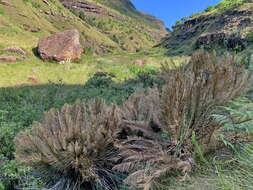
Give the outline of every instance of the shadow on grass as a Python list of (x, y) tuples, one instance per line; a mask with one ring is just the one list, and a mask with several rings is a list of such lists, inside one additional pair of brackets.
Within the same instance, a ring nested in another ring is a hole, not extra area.
[(86, 100), (94, 98), (103, 98), (108, 103), (113, 103), (120, 104), (132, 94), (136, 91), (146, 89), (149, 87), (162, 86), (162, 80), (157, 77), (157, 73), (152, 71), (153, 72), (139, 74), (136, 78), (130, 79), (120, 83), (113, 81), (114, 76), (107, 73), (98, 73), (91, 77), (84, 85), (67, 85), (60, 82), (58, 83), (51, 83), (44, 85), (0, 88), (0, 122), (3, 117), (5, 122), (18, 122), (25, 126), (31, 125), (32, 121), (40, 119), (43, 112), (48, 110), (53, 107), (58, 108), (62, 107), (66, 103), (74, 103), (77, 99)]
[(41, 59), (38, 49), (38, 47), (36, 47), (32, 49), (33, 55), (40, 59)]

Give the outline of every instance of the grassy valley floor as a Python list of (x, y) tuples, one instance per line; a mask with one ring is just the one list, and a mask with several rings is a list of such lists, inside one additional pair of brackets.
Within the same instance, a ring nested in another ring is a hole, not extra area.
[[(188, 57), (166, 57), (161, 50), (154, 50), (137, 53), (132, 53), (112, 54), (100, 56), (84, 55), (82, 57), (77, 63), (56, 63), (43, 62), (37, 57), (33, 56), (29, 56), (23, 61), (15, 63), (0, 63), (0, 71), (1, 75), (0, 82), (0, 87), (8, 87), (46, 84), (49, 82), (69, 84), (75, 85), (76, 84), (83, 84), (93, 75), (97, 72), (106, 72), (115, 75), (115, 80), (120, 81), (135, 77), (140, 72), (146, 72), (152, 70), (159, 70), (161, 63), (165, 63), (168, 60), (172, 59), (179, 64), (184, 62)], [(142, 65), (134, 63), (140, 59)]]

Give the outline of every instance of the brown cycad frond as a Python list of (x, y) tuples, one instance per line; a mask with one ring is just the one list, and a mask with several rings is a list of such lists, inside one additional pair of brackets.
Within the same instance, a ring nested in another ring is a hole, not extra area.
[(169, 134), (173, 142), (181, 144), (185, 143), (190, 145), (189, 141), (193, 131), (196, 133), (197, 140), (201, 143), (208, 144), (213, 134), (221, 125), (214, 122), (211, 115), (213, 114), (217, 106), (225, 105), (226, 103), (242, 94), (252, 82), (252, 72), (246, 69), (242, 66), (236, 65), (235, 61), (230, 55), (223, 58), (219, 58), (212, 54), (200, 51), (193, 55), (189, 64), (183, 67), (172, 70), (165, 69), (165, 75), (166, 85), (164, 86), (161, 98), (161, 103), (165, 125), (165, 129)]
[(146, 91), (148, 92), (136, 93), (129, 97), (127, 101), (123, 105), (123, 122), (121, 134), (121, 138), (125, 138), (128, 136), (142, 136), (148, 138), (152, 138), (153, 134), (154, 135), (161, 130), (162, 124), (162, 114), (160, 104), (160, 94), (157, 88), (149, 89)]
[(160, 101), (160, 92), (156, 89), (150, 89), (145, 93), (133, 94), (123, 105), (123, 111), (124, 119), (122, 125), (120, 139), (115, 142), (115, 146), (120, 150), (118, 157), (119, 163), (113, 167), (113, 170), (120, 172), (129, 174), (125, 181), (128, 184), (138, 188), (144, 188), (145, 190), (149, 190), (160, 177), (166, 174), (173, 172), (174, 170), (178, 170), (185, 176), (191, 169), (191, 165), (186, 154), (184, 156), (178, 157), (174, 154), (176, 146), (174, 144), (168, 143), (162, 138), (159, 132), (161, 131), (164, 125), (162, 115)]
[[(165, 68), (165, 85), (160, 96), (158, 90), (155, 101), (145, 101), (145, 97), (136, 95), (130, 98), (124, 105), (124, 117), (123, 128), (128, 129), (125, 140), (118, 141), (115, 145), (119, 148), (120, 152), (119, 156), (122, 162), (114, 167), (113, 169), (121, 172), (130, 173), (129, 177), (124, 181), (138, 188), (150, 189), (155, 182), (161, 177), (176, 170), (185, 176), (190, 172), (193, 162), (191, 153), (194, 143), (192, 144), (193, 140), (197, 140), (197, 142), (208, 147), (213, 139), (214, 134), (222, 125), (215, 121), (212, 116), (216, 111), (218, 106), (222, 106), (243, 93), (252, 80), (251, 71), (247, 71), (243, 66), (236, 65), (234, 60), (230, 57), (219, 60), (215, 55), (202, 52), (197, 52), (192, 58), (189, 64), (181, 68), (169, 69)], [(153, 131), (149, 124), (150, 118), (158, 118), (159, 128), (169, 135), (170, 139), (166, 139)], [(150, 110), (152, 114), (149, 114)]]
[(175, 150), (175, 146), (171, 144), (164, 143), (153, 140), (149, 140), (141, 137), (131, 137), (126, 140), (117, 144), (117, 146), (121, 151), (120, 155), (123, 159), (121, 163), (113, 167), (113, 169), (120, 172), (130, 173), (124, 182), (135, 187), (139, 188), (143, 188), (144, 190), (148, 190), (152, 188), (155, 182), (163, 176), (170, 174), (175, 174), (178, 170), (183, 176), (181, 177), (185, 178), (187, 174), (191, 171), (191, 162), (187, 158), (185, 153), (185, 158), (181, 157), (181, 158), (175, 156), (173, 153)]
[[(16, 151), (16, 158), (23, 163), (37, 168), (43, 170), (42, 172), (49, 170), (53, 173), (64, 177), (65, 178), (74, 178), (72, 184), (74, 189), (88, 188), (92, 189), (93, 183), (99, 183), (106, 186), (112, 186), (112, 182), (110, 178), (113, 159), (115, 155), (113, 145), (115, 133), (121, 122), (121, 111), (114, 105), (108, 106), (101, 100), (97, 99), (87, 103), (76, 102), (74, 105), (64, 105), (60, 111), (53, 109), (45, 113), (42, 123), (34, 122), (33, 128), (29, 131), (20, 133), (15, 139)], [(60, 186), (64, 189), (64, 184)], [(55, 189), (61, 189), (60, 187)]]

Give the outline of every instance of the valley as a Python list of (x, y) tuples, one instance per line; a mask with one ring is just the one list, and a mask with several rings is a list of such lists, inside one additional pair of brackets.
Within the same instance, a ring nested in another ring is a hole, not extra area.
[(177, 21), (171, 30), (167, 29), (163, 21), (151, 15), (139, 11), (130, 0), (0, 0), (0, 190), (175, 190), (253, 190), (253, 23), (253, 0), (224, 0), (215, 5), (208, 7), (203, 11)]

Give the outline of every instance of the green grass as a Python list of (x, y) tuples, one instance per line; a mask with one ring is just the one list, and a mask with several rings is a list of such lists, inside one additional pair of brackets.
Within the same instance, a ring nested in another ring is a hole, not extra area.
[[(79, 30), (81, 35), (82, 43), (85, 48), (91, 48), (93, 52), (101, 54), (108, 51), (111, 52), (118, 52), (126, 49), (128, 52), (134, 52), (137, 50), (148, 49), (156, 44), (157, 42), (149, 31), (157, 31), (157, 28), (144, 24), (137, 18), (123, 15), (116, 10), (110, 9), (112, 11), (129, 20), (123, 23), (120, 21), (105, 16), (101, 17), (88, 15), (78, 12), (74, 14), (74, 13), (64, 7), (59, 0), (49, 1), (50, 6), (42, 2), (38, 2), (35, 0), (10, 0), (10, 4), (16, 6), (1, 6), (0, 13), (0, 47), (13, 46), (17, 46), (25, 49), (31, 52), (31, 49), (36, 47), (38, 40), (42, 37), (50, 35), (50, 33), (75, 28)], [(114, 41), (112, 37), (114, 35), (121, 41)], [(53, 15), (48, 14), (53, 12)], [(33, 31), (39, 31), (37, 32), (31, 32)]]
[(221, 10), (228, 9), (232, 7), (240, 5), (246, 2), (245, 0), (224, 0), (222, 1), (216, 5), (212, 6), (210, 6), (204, 11), (206, 12), (210, 12), (216, 10)]
[[(35, 56), (31, 55), (22, 62), (14, 63), (1, 63), (0, 73), (2, 73), (0, 81), (0, 87), (7, 87), (19, 85), (20, 83), (24, 83), (27, 85), (32, 85), (47, 84), (49, 81), (57, 83), (59, 81), (65, 84), (82, 84), (86, 81), (94, 74), (97, 72), (106, 72), (114, 74), (116, 76), (115, 80), (120, 81), (136, 77), (137, 73), (143, 71), (148, 71), (156, 69), (159, 69), (161, 63), (165, 62), (169, 58), (165, 56), (159, 52), (161, 50), (155, 50), (156, 52), (148, 52), (144, 52), (128, 54), (113, 54), (101, 56), (91, 56), (85, 55), (76, 63), (66, 63), (64, 64), (44, 62)], [(136, 59), (143, 59), (148, 64), (141, 66), (137, 66), (133, 64)], [(174, 57), (173, 59), (178, 62), (182, 62), (188, 57)], [(37, 78), (37, 83), (28, 82), (28, 78), (33, 76)]]

